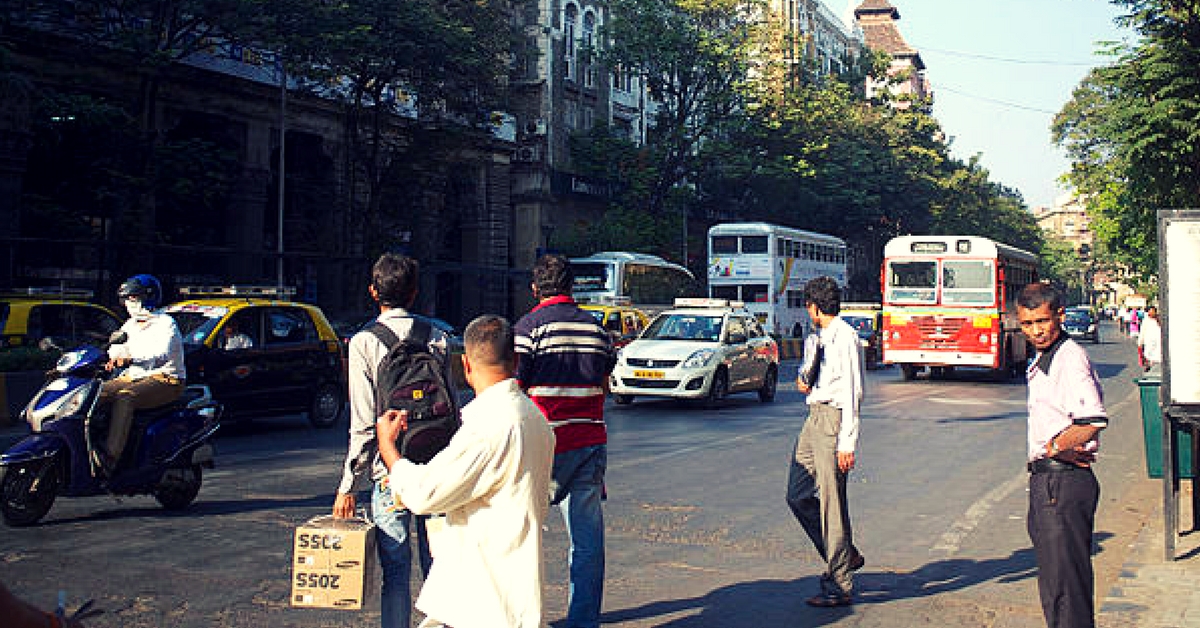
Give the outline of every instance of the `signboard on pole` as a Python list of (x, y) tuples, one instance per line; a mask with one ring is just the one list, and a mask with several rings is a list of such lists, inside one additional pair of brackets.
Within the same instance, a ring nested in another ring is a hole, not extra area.
[(1163, 390), (1163, 405), (1181, 415), (1200, 414), (1200, 361), (1196, 358), (1200, 353), (1200, 282), (1196, 281), (1195, 269), (1200, 267), (1200, 210), (1162, 210), (1158, 216), (1159, 262), (1159, 278), (1164, 357)]

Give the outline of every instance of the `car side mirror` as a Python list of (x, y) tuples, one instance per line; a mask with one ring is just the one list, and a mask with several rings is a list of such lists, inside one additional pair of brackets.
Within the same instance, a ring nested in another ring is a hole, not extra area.
[(728, 340), (729, 344), (741, 344), (747, 342), (747, 336), (744, 334), (735, 333), (729, 335)]

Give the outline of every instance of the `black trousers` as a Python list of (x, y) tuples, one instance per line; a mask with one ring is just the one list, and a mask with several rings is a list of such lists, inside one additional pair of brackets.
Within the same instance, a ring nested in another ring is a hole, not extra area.
[(1095, 628), (1094, 598), (1094, 577), (1091, 559), (1095, 514), (1099, 498), (1099, 485), (1091, 469), (1031, 473), (1029, 483), (1029, 506), (1027, 528), (1036, 554), (1040, 600), (1048, 628)]

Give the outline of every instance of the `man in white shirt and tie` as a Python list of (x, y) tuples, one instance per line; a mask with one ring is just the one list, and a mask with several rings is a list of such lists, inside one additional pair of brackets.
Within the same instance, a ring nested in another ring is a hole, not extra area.
[(427, 615), (420, 628), (541, 628), (544, 573), (541, 560), (542, 528), (548, 509), (555, 436), (541, 411), (521, 389), (513, 377), (516, 364), (513, 329), (502, 317), (486, 315), (473, 320), (464, 333), (464, 375), (478, 396), (462, 410), (462, 425), (447, 446), (425, 465), (401, 459), (395, 443), (408, 421), (405, 411), (390, 410), (378, 419), (376, 428), (380, 456), (389, 470), (390, 485), (397, 503), (417, 514), (446, 513), (442, 529), (429, 524), (431, 549), (436, 558), (415, 606)]
[(859, 427), (859, 409), (863, 393), (862, 348), (856, 331), (839, 317), (841, 289), (831, 277), (820, 277), (807, 282), (804, 291), (806, 309), (815, 326), (819, 329), (821, 356), (816, 382), (811, 387), (798, 378), (797, 384), (801, 393), (806, 394), (809, 414), (795, 447), (788, 478), (787, 502), (828, 567), (820, 579), (820, 593), (806, 600), (809, 605), (821, 607), (849, 606), (852, 602), (853, 583), (852, 572), (861, 568), (865, 561), (853, 542), (847, 500), (846, 483), (849, 471), (854, 467)]

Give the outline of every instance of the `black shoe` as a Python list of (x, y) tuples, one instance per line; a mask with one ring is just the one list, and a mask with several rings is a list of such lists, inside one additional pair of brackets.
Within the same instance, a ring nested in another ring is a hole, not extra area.
[(852, 599), (850, 595), (830, 593), (821, 593), (806, 600), (807, 604), (814, 607), (829, 608), (850, 606), (852, 603)]
[(848, 567), (850, 571), (857, 571), (861, 569), (865, 566), (865, 559), (862, 554), (856, 552), (853, 558), (849, 561)]

